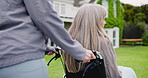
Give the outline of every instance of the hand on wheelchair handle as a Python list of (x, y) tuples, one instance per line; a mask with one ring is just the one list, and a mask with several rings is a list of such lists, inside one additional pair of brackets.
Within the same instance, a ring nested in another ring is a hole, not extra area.
[(90, 62), (90, 60), (96, 59), (96, 57), (91, 50), (86, 50), (86, 56), (85, 56), (83, 61), (81, 62), (84, 63)]
[(47, 55), (51, 55), (55, 53), (58, 54), (58, 53), (55, 49), (54, 51), (48, 52)]
[(47, 56), (48, 55), (51, 55), (55, 53), (57, 54), (60, 53), (61, 48), (57, 47), (55, 48), (51, 47), (53, 48), (50, 47), (50, 50), (46, 51)]

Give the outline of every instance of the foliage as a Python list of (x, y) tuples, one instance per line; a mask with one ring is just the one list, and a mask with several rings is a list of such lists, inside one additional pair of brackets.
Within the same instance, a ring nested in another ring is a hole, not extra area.
[(147, 16), (143, 13), (139, 12), (140, 13), (136, 13), (135, 16), (134, 23), (143, 22), (143, 21), (146, 17)]
[(109, 15), (108, 13), (109, 18), (114, 18), (114, 2), (113, 1), (115, 0), (108, 0), (108, 9)]
[(144, 22), (139, 22), (138, 21), (137, 26), (139, 26), (141, 30), (146, 32), (146, 25), (148, 25)]
[(105, 21), (106, 19), (106, 23), (105, 28), (108, 28), (119, 27), (119, 26), (121, 22), (118, 18), (106, 18)]
[[(124, 19), (125, 21), (130, 21), (133, 25), (137, 25), (138, 22), (143, 22), (143, 21), (146, 22), (145, 19), (147, 19), (148, 20), (147, 17), (148, 17), (147, 14), (148, 9), (145, 11), (145, 8), (142, 7), (134, 7), (135, 6), (129, 5), (129, 4), (123, 4), (123, 7), (124, 7), (124, 15), (125, 15), (125, 18)], [(147, 7), (148, 8), (148, 7)]]
[(121, 39), (122, 40), (123, 33), (124, 25), (123, 21), (124, 23), (123, 19), (124, 21), (124, 10), (120, 2), (120, 0), (117, 0), (116, 3), (117, 8), (116, 6), (117, 10), (117, 17), (119, 22), (119, 26), (118, 26), (120, 29), (120, 34), (119, 32), (120, 36), (119, 34), (120, 38), (120, 45), (122, 43)]
[(68, 29), (70, 28), (71, 24), (71, 22), (64, 22), (64, 25), (65, 29), (69, 30)]
[(123, 6), (121, 4), (120, 0), (117, 0), (116, 2), (117, 8), (116, 6), (117, 10), (117, 18), (122, 19), (122, 21), (124, 17), (123, 14), (124, 16), (123, 10), (124, 12)]
[(117, 15), (116, 13), (117, 17), (114, 16), (114, 0), (108, 0), (108, 10), (109, 14), (107, 15), (110, 17), (106, 18), (106, 23), (107, 23), (105, 27), (108, 28), (119, 27), (120, 31), (120, 42), (121, 42), (123, 30), (123, 17), (124, 19), (123, 12), (123, 8), (119, 0), (116, 1), (116, 9)]
[(102, 0), (98, 0), (97, 3), (98, 4), (102, 5)]
[(135, 25), (132, 25), (134, 24), (130, 22), (126, 22), (125, 25), (123, 34), (123, 38), (126, 39), (141, 39), (143, 35), (146, 30), (145, 28), (146, 26), (145, 22), (139, 22)]
[(148, 44), (148, 38), (147, 40), (148, 36), (147, 35), (148, 31), (147, 33), (148, 29), (146, 27), (147, 25), (145, 24), (148, 24), (148, 4), (146, 5), (135, 7), (131, 5), (127, 4), (122, 4), (124, 8), (124, 16), (125, 14), (124, 18), (125, 22), (125, 27), (130, 26), (136, 26), (134, 27), (139, 26), (142, 32), (143, 31), (144, 31), (142, 36), (140, 37), (144, 40), (144, 44)]
[(143, 44), (143, 45), (147, 45), (148, 47), (148, 25), (147, 25), (144, 27), (145, 31), (142, 38), (144, 43)]
[(144, 20), (147, 25), (148, 23), (148, 4), (146, 5), (141, 6), (142, 10), (142, 14), (143, 12), (146, 16), (146, 18)]
[(143, 42), (145, 43), (142, 44), (148, 46), (148, 32), (144, 34), (143, 38)]

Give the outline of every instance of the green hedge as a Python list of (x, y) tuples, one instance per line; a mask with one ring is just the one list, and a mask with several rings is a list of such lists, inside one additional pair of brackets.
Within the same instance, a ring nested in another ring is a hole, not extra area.
[(108, 14), (109, 18), (114, 18), (114, 2), (113, 1), (115, 0), (108, 0)]
[(102, 5), (102, 0), (98, 0), (97, 3), (98, 4)]
[(108, 28), (119, 27), (121, 22), (118, 18), (106, 18), (105, 21), (106, 19), (106, 23), (105, 28)]

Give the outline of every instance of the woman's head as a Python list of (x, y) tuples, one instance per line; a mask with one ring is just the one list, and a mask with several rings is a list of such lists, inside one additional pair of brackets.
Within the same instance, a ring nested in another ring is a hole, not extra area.
[(100, 27), (104, 27), (105, 26), (99, 24), (105, 19), (105, 18), (107, 14), (107, 10), (102, 6), (98, 4), (85, 4), (87, 5), (83, 5), (82, 8), (81, 6), (75, 18), (76, 19), (78, 20), (79, 18), (79, 23), (81, 20), (81, 24), (85, 24), (85, 26), (89, 26), (94, 27), (92, 26), (96, 27), (97, 26), (100, 30)]
[[(73, 39), (77, 39), (85, 48), (91, 48), (89, 47), (90, 41), (90, 39), (92, 43), (93, 43), (95, 44), (91, 44), (96, 47), (97, 47), (96, 41), (97, 43), (98, 39), (98, 35), (99, 37), (98, 31), (102, 32), (102, 35), (100, 36), (104, 36), (108, 38), (107, 34), (104, 31), (104, 24), (106, 23), (105, 20), (104, 20), (107, 14), (107, 10), (102, 6), (98, 4), (88, 4), (81, 6), (75, 17), (73, 22), (69, 30), (69, 32), (73, 38)], [(92, 38), (94, 39), (91, 39)]]

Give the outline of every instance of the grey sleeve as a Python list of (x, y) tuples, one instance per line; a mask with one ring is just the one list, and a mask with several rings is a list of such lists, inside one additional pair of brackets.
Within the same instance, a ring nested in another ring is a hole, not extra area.
[(83, 47), (78, 41), (72, 39), (65, 28), (64, 27), (64, 23), (62, 22), (57, 14), (53, 9), (52, 3), (47, 0), (24, 0), (24, 3), (29, 14), (34, 23), (39, 30), (45, 35), (49, 38), (55, 43), (71, 55), (76, 59), (79, 60), (83, 60), (85, 55), (86, 49), (84, 48)]

